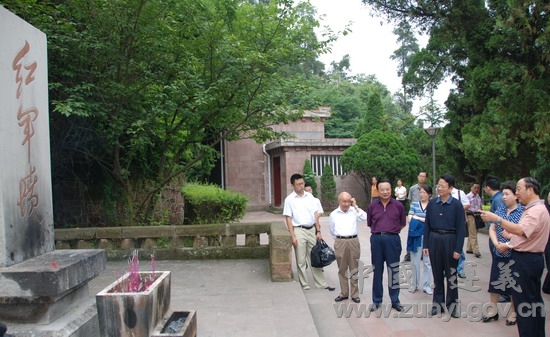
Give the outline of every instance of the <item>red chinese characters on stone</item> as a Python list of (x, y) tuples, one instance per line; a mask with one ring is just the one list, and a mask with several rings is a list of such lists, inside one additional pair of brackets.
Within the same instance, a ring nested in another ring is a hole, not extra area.
[(37, 193), (35, 193), (35, 188), (39, 178), (35, 175), (36, 167), (31, 167), (31, 172), (21, 179), (19, 183), (19, 198), (17, 204), (19, 206), (22, 218), (23, 217), (31, 215), (35, 207), (38, 205), (39, 197)]
[(30, 216), (38, 205), (39, 201), (39, 195), (35, 192), (39, 178), (36, 171), (36, 166), (33, 166), (31, 152), (31, 141), (35, 134), (35, 129), (33, 124), (37, 119), (39, 115), (39, 111), (36, 107), (24, 108), (25, 95), (30, 96), (24, 89), (30, 85), (35, 79), (34, 75), (37, 68), (37, 61), (27, 61), (31, 46), (26, 40), (23, 48), (21, 48), (13, 60), (12, 67), (15, 73), (16, 93), (16, 98), (19, 102), (19, 107), (17, 113), (18, 124), (23, 133), (22, 146), (26, 146), (27, 152), (27, 158), (29, 166), (27, 174), (19, 180), (19, 196), (17, 202), (22, 217)]
[(27, 145), (28, 151), (29, 163), (31, 159), (30, 156), (31, 152), (30, 145), (30, 139), (35, 135), (34, 128), (32, 122), (38, 118), (39, 113), (36, 108), (30, 108), (22, 111), (22, 106), (20, 106), (17, 116), (18, 121), (18, 125), (23, 128), (24, 138), (21, 145)]
[[(29, 41), (25, 41), (25, 45), (18, 53), (14, 59), (12, 63), (12, 69), (17, 72), (15, 78), (18, 86), (16, 93), (16, 98), (18, 99), (21, 97), (23, 81), (22, 68), (22, 60), (30, 50), (30, 46), (28, 42)], [(24, 66), (24, 69), (28, 70), (24, 83), (27, 85), (34, 81), (34, 73), (37, 67), (37, 62), (35, 61)]]

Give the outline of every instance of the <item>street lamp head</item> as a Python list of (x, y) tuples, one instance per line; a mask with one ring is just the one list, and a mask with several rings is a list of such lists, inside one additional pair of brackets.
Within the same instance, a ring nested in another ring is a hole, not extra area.
[(439, 127), (428, 127), (430, 128), (425, 128), (424, 130), (431, 138), (435, 138), (436, 134), (437, 135), (441, 128)]

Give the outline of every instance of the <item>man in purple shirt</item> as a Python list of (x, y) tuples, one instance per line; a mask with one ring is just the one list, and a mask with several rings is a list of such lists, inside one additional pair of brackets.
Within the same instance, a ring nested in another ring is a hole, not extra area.
[(389, 179), (382, 179), (378, 181), (377, 186), (379, 193), (379, 199), (372, 202), (369, 206), (367, 213), (367, 223), (371, 230), (372, 235), (370, 239), (371, 247), (371, 258), (374, 269), (373, 274), (373, 288), (372, 293), (373, 299), (373, 303), (370, 310), (375, 311), (381, 305), (383, 296), (383, 287), (382, 282), (385, 262), (388, 269), (391, 273), (388, 277), (388, 290), (392, 304), (392, 308), (398, 311), (404, 310), (399, 301), (399, 260), (402, 248), (399, 234), (401, 230), (406, 224), (406, 213), (402, 203), (396, 200), (391, 198), (392, 190)]

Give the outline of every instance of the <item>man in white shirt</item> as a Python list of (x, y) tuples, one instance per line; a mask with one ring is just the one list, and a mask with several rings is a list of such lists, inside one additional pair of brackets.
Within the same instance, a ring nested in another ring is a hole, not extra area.
[[(339, 302), (348, 299), (350, 295), (353, 302), (358, 303), (360, 302), (358, 283), (358, 278), (352, 276), (358, 270), (358, 261), (360, 258), (360, 244), (358, 236), (358, 221), (366, 221), (367, 216), (365, 212), (357, 206), (355, 198), (352, 198), (350, 194), (346, 192), (341, 192), (338, 197), (339, 207), (330, 214), (329, 223), (330, 231), (335, 240), (334, 246), (338, 270), (341, 291), (334, 301)], [(350, 274), (349, 283), (346, 274), (349, 269)]]
[(323, 211), (316, 199), (313, 195), (304, 190), (305, 183), (303, 177), (299, 174), (293, 174), (290, 179), (294, 191), (285, 198), (283, 213), (287, 227), (290, 233), (295, 252), (299, 279), (301, 285), (303, 290), (310, 290), (306, 274), (306, 268), (309, 266), (312, 272), (316, 287), (334, 291), (334, 287), (328, 286), (321, 268), (316, 268), (311, 266), (311, 250), (315, 245), (317, 240), (322, 240), (319, 218)]

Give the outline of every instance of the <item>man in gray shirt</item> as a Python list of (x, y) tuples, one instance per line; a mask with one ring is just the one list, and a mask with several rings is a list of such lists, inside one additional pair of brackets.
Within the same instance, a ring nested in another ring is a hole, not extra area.
[(410, 203), (417, 201), (420, 201), (420, 188), (426, 183), (427, 177), (427, 173), (428, 172), (423, 171), (419, 172), (418, 177), (417, 176), (418, 183), (410, 187), (407, 200), (408, 199)]

